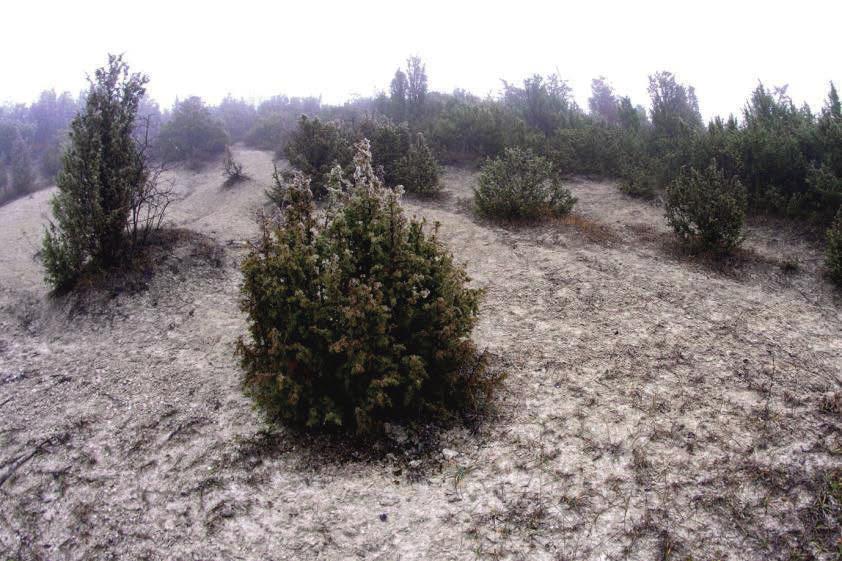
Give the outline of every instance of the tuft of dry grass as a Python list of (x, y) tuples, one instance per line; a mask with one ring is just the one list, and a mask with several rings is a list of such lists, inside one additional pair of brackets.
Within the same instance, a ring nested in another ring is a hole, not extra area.
[(819, 407), (820, 411), (827, 413), (831, 413), (839, 415), (842, 415), (842, 391), (835, 391), (837, 392), (828, 393), (822, 396), (820, 400)]
[(203, 234), (184, 229), (164, 229), (152, 233), (147, 244), (120, 266), (107, 270), (91, 267), (82, 272), (71, 292), (78, 295), (92, 295), (96, 293), (109, 293), (113, 295), (124, 293), (131, 294), (144, 291), (152, 277), (162, 271), (167, 270), (176, 275), (184, 268), (199, 265), (208, 265), (216, 270), (222, 267), (224, 256), (224, 248), (214, 239)]
[(612, 228), (606, 224), (584, 215), (576, 213), (570, 213), (557, 219), (556, 222), (563, 226), (574, 230), (589, 242), (608, 247), (622, 242), (621, 236)]
[(626, 228), (632, 232), (640, 241), (648, 243), (655, 243), (660, 241), (669, 235), (658, 230), (654, 225), (645, 223), (632, 223), (626, 225)]

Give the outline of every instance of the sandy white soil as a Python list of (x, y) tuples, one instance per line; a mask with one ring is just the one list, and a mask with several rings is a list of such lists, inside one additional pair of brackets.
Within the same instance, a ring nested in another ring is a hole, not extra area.
[[(829, 404), (842, 388), (842, 301), (822, 276), (820, 250), (781, 226), (752, 225), (741, 257), (724, 265), (689, 257), (672, 244), (660, 208), (622, 196), (611, 183), (577, 180), (569, 184), (580, 201), (572, 218), (541, 226), (511, 227), (481, 222), (465, 209), (475, 174), (459, 167), (446, 170), (444, 198), (434, 201), (406, 198), (407, 211), (441, 223), (441, 235), (487, 293), (475, 339), (509, 374), (492, 415), (475, 430), (455, 428), (440, 435), (433, 450), (420, 452), (409, 443), (402, 450), (373, 458), (334, 452), (334, 445), (266, 425), (239, 389), (240, 371), (232, 352), (245, 324), (237, 305), (244, 241), (257, 234), (253, 214), (261, 208), (273, 169), (270, 154), (242, 149), (237, 152), (252, 180), (225, 188), (218, 164), (198, 173), (182, 170), (173, 175), (181, 197), (171, 210), (170, 224), (207, 235), (200, 248), (191, 239), (177, 245), (140, 293), (113, 293), (91, 302), (48, 298), (37, 254), (50, 192), (44, 190), (0, 209), (0, 560), (375, 559), (381, 560), (478, 559), (788, 559), (795, 554), (833, 560), (809, 516), (822, 474), (842, 466), (842, 416)], [(797, 257), (798, 271), (785, 273), (779, 262)]]

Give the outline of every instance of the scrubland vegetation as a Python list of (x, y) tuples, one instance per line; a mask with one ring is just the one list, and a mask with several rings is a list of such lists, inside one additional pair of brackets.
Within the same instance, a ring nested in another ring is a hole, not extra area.
[(151, 231), (159, 227), (170, 200), (169, 194), (158, 182), (159, 176), (150, 166), (146, 152), (148, 146), (136, 143), (133, 136), (137, 113), (147, 77), (136, 74), (129, 75), (128, 66), (118, 57), (111, 56), (107, 67), (97, 70), (85, 100), (85, 106), (70, 124), (70, 139), (57, 180), (58, 192), (51, 201), (54, 222), (50, 222), (43, 243), (43, 255), (47, 281), (56, 289), (65, 289), (74, 283), (87, 267), (107, 269), (126, 265), (137, 249), (145, 243)]
[[(400, 541), (417, 530), (437, 543), (431, 557), (482, 558), (840, 559), (840, 469), (839, 291), (842, 280), (842, 108), (833, 84), (821, 111), (795, 106), (785, 89), (758, 84), (739, 115), (703, 123), (696, 90), (667, 71), (650, 75), (648, 107), (615, 93), (606, 77), (593, 79), (587, 110), (579, 107), (563, 77), (534, 75), (519, 83), (504, 82), (497, 98), (429, 91), (425, 64), (414, 56), (392, 76), (388, 92), (331, 107), (314, 98), (277, 96), (256, 105), (228, 96), (215, 106), (191, 96), (162, 111), (146, 94), (147, 76), (132, 73), (121, 57), (111, 56), (79, 99), (47, 92), (33, 105), (0, 108), (0, 195), (32, 214), (47, 210), (34, 188), (55, 183), (37, 263), (53, 293), (48, 297), (30, 286), (1, 291), (3, 328), (26, 344), (0, 338), (0, 354), (18, 369), (1, 372), (0, 387), (26, 387), (0, 401), (16, 408), (2, 443), (22, 447), (0, 465), (0, 490), (15, 508), (0, 510), (12, 531), (0, 531), (0, 546), (34, 560), (39, 525), (86, 528), (103, 492), (120, 512), (102, 540), (74, 534), (55, 546), (73, 558), (74, 543), (128, 558), (155, 557), (137, 547), (162, 518), (170, 541), (183, 540), (187, 519), (193, 542), (231, 543), (308, 558), (349, 557), (351, 547), (397, 559), (395, 542), (370, 542), (393, 512), (412, 511), (395, 537), (417, 559), (429, 552)], [(103, 282), (99, 301), (79, 289), (135, 270), (141, 290)], [(29, 402), (61, 385), (86, 404)], [(22, 475), (26, 464), (65, 446), (72, 450), (34, 475)], [(108, 494), (128, 481), (165, 482), (170, 487)], [(109, 417), (94, 447), (84, 440), (101, 415)], [(371, 481), (336, 490), (354, 468)], [(92, 351), (71, 339), (77, 328), (84, 340), (108, 343)], [(35, 367), (54, 369), (48, 387), (36, 379)], [(355, 515), (377, 522), (359, 535)], [(75, 499), (73, 510), (43, 511)], [(296, 532), (322, 536), (303, 545)], [(140, 520), (129, 539), (122, 525)], [(54, 405), (67, 422), (50, 418)]]
[[(704, 125), (695, 89), (668, 72), (656, 72), (649, 77), (649, 108), (616, 94), (605, 77), (594, 78), (587, 111), (575, 104), (570, 87), (559, 75), (533, 76), (519, 84), (504, 82), (500, 97), (481, 99), (461, 90), (448, 94), (428, 91), (426, 68), (418, 58), (411, 58), (404, 69), (397, 69), (386, 94), (328, 107), (315, 98), (274, 97), (255, 106), (229, 96), (217, 106), (207, 106), (199, 97), (189, 97), (163, 112), (145, 97), (138, 111), (154, 141), (148, 155), (165, 162), (187, 162), (194, 168), (222, 153), (230, 141), (261, 149), (272, 150), (311, 177), (311, 188), (317, 201), (326, 194), (324, 182), (335, 164), (350, 171), (353, 143), (365, 137), (371, 142), (375, 169), (387, 186), (402, 185), (407, 192), (429, 194), (438, 191), (439, 163), (475, 162), (501, 157), (510, 148), (527, 150), (550, 163), (558, 176), (588, 175), (615, 179), (623, 193), (648, 199), (667, 196), (669, 186), (694, 174), (700, 178), (713, 160), (725, 181), (737, 180), (746, 188), (746, 216), (778, 216), (792, 219), (819, 234), (829, 226), (842, 202), (842, 115), (838, 93), (831, 83), (825, 106), (817, 113), (806, 106), (796, 107), (783, 88), (769, 88), (762, 83), (748, 93), (741, 115), (715, 118)], [(0, 187), (7, 199), (30, 191), (38, 181), (47, 183), (58, 173), (71, 117), (82, 104), (69, 95), (46, 92), (31, 106), (4, 107), (0, 113)]]
[(368, 140), (356, 144), (353, 176), (346, 184), (340, 172), (333, 174), (327, 188), (335, 205), (321, 222), (315, 213), (309, 179), (299, 171), (283, 186), (285, 204), (283, 222), (264, 221), (260, 242), (244, 262), (243, 309), (249, 316), (251, 340), (239, 343), (248, 390), (272, 417), (309, 427), (341, 429), (358, 434), (379, 433), (386, 422), (405, 422), (421, 418), (447, 417), (467, 407), (476, 409), (487, 401), (496, 380), (486, 374), (483, 358), (479, 356), (469, 335), (477, 320), (481, 291), (466, 287), (467, 276), (433, 232), (424, 232), (424, 223), (404, 217), (397, 193), (386, 188), (374, 172)]
[(474, 194), (476, 206), (481, 213), (491, 217), (510, 219), (536, 219), (542, 216), (561, 215), (568, 213), (575, 203), (575, 198), (560, 183), (558, 174), (546, 158), (533, 155), (530, 151), (517, 148), (510, 148), (505, 151), (503, 156), (490, 160), (483, 165), (479, 179), (478, 186)]

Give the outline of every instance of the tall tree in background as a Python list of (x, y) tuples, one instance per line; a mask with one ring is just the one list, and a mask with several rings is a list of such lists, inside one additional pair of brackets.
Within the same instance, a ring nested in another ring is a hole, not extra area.
[(651, 100), (652, 123), (657, 134), (669, 138), (674, 138), (688, 131), (701, 130), (703, 123), (695, 91), (692, 85), (688, 87), (678, 82), (672, 73), (663, 71), (650, 75), (648, 89)]
[(601, 76), (592, 80), (591, 87), (592, 94), (588, 102), (591, 114), (608, 124), (616, 126), (620, 124), (619, 115), (619, 104), (612, 87), (608, 83), (604, 77)]
[(175, 103), (170, 120), (162, 125), (159, 137), (159, 146), (162, 157), (168, 161), (186, 161), (192, 166), (197, 166), (203, 161), (223, 152), (229, 141), (223, 122), (214, 117), (210, 109), (199, 96), (193, 96)]
[(63, 156), (62, 167), (57, 180), (58, 192), (51, 200), (53, 219), (44, 237), (44, 258), (47, 279), (56, 289), (68, 286), (89, 263), (102, 268), (110, 267), (120, 262), (149, 230), (143, 226), (160, 220), (167, 202), (156, 194), (155, 182), (156, 175), (147, 168), (143, 146), (138, 146), (133, 136), (136, 116), (148, 79), (145, 75), (129, 73), (128, 65), (119, 56), (109, 55), (108, 65), (97, 70), (89, 88), (85, 108), (72, 120), (69, 145)]
[(406, 74), (401, 69), (397, 69), (390, 85), (390, 97), (391, 115), (394, 120), (399, 123), (407, 119), (407, 101), (408, 83)]
[(78, 109), (77, 103), (68, 91), (58, 96), (54, 90), (46, 90), (41, 93), (38, 100), (30, 106), (28, 119), (34, 124), (32, 143), (38, 153), (46, 150), (53, 145), (59, 145), (62, 139), (61, 134), (66, 132), (66, 128)]
[(415, 120), (419, 119), (423, 114), (423, 110), (428, 88), (426, 69), (420, 58), (416, 57), (410, 57), (407, 62), (407, 101), (409, 116)]
[[(633, 106), (630, 98), (626, 96), (619, 100), (617, 111), (617, 117), (619, 125), (625, 130), (629, 131), (638, 132), (641, 130), (643, 124), (643, 120), (639, 111)], [(643, 116), (645, 119), (645, 112)]]
[(30, 148), (28, 144), (18, 132), (13, 144), (11, 156), (11, 185), (13, 193), (17, 194), (21, 194), (25, 193), (31, 189), (34, 183), (34, 178)]
[(226, 130), (230, 138), (231, 142), (238, 142), (244, 139), (246, 135), (252, 127), (257, 117), (257, 112), (254, 106), (242, 99), (237, 99), (228, 94), (215, 109), (215, 113), (224, 124)]
[(839, 178), (835, 190), (842, 192), (842, 105), (835, 86), (831, 81), (830, 89), (826, 103), (818, 120), (818, 137), (822, 159), (829, 170)]
[(830, 82), (830, 90), (828, 96), (827, 105), (824, 110), (824, 114), (833, 119), (842, 119), (842, 104), (840, 104), (840, 98), (833, 82)]
[(521, 116), (527, 124), (541, 131), (548, 136), (555, 132), (559, 127), (570, 127), (577, 123), (581, 111), (572, 97), (572, 90), (567, 82), (554, 73), (545, 78), (538, 73), (524, 80), (522, 88), (504, 81), (503, 102)]

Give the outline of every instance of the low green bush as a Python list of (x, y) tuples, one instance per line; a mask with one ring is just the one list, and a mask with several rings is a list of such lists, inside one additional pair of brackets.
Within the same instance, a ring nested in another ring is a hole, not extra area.
[(370, 143), (374, 167), (375, 171), (381, 173), (383, 180), (387, 186), (394, 186), (402, 183), (400, 163), (409, 151), (411, 142), (411, 135), (408, 127), (405, 123), (397, 125), (386, 117), (365, 119), (357, 128), (356, 133), (357, 140), (368, 139)]
[(482, 167), (477, 187), (474, 191), (475, 204), (480, 213), (490, 217), (508, 219), (531, 219), (549, 215), (562, 215), (571, 211), (577, 199), (562, 185), (552, 164), (546, 158), (534, 155), (531, 151), (518, 148), (507, 148), (502, 156), (488, 161)]
[(364, 120), (356, 130), (356, 135), (359, 140), (364, 138), (370, 141), (374, 168), (382, 177), (385, 184), (390, 187), (402, 185), (407, 192), (423, 194), (431, 194), (440, 191), (438, 163), (423, 134), (419, 133), (413, 138), (406, 123), (398, 125), (383, 117)]
[(221, 153), (230, 142), (222, 121), (213, 116), (210, 110), (199, 97), (191, 97), (175, 104), (170, 120), (163, 124), (159, 133), (158, 146), (160, 156), (167, 161), (183, 161), (194, 167), (198, 167), (204, 162)]
[(599, 124), (591, 124), (577, 128), (559, 128), (548, 141), (547, 154), (558, 170), (566, 174), (579, 174), (603, 176), (616, 176), (619, 170), (622, 153), (622, 131), (617, 128)]
[(296, 125), (295, 120), (286, 115), (276, 114), (271, 114), (258, 117), (246, 134), (244, 140), (245, 144), (251, 147), (263, 150), (271, 150), (275, 151), (277, 155), (281, 155), (289, 137), (295, 129)]
[(657, 194), (657, 188), (658, 184), (656, 176), (645, 166), (631, 166), (622, 172), (619, 183), (619, 187), (622, 192), (630, 196), (645, 199), (654, 199)]
[(318, 118), (312, 118), (302, 115), (299, 120), (297, 128), (292, 132), (284, 150), (287, 159), (292, 166), (311, 178), (310, 188), (316, 200), (323, 199), (327, 193), (326, 181), (331, 170), (335, 165), (339, 165), (343, 168), (349, 166), (352, 158), (352, 146), (338, 124), (331, 122), (324, 122)]
[[(248, 316), (249, 338), (238, 343), (246, 389), (271, 419), (309, 428), (327, 428), (359, 434), (377, 434), (386, 422), (450, 418), (466, 408), (476, 407), (490, 396), (496, 380), (486, 374), (485, 363), (478, 357), (470, 335), (477, 319), (481, 290), (467, 287), (468, 277), (439, 240), (436, 227), (428, 230), (422, 222), (405, 218), (396, 192), (384, 187), (372, 168), (368, 141), (358, 143), (353, 181), (343, 181), (338, 167), (328, 173), (332, 204), (318, 221), (308, 178), (299, 171), (276, 190), (284, 194), (283, 219), (264, 222), (261, 238), (242, 265), (244, 277), (242, 307)], [(276, 174), (277, 184), (284, 180)]]
[(418, 133), (411, 143), (406, 153), (398, 162), (397, 170), (398, 174), (397, 180), (408, 192), (426, 195), (431, 195), (437, 193), (442, 189), (439, 179), (440, 171), (438, 163), (422, 133)]
[(712, 161), (709, 166), (701, 171), (694, 168), (685, 169), (667, 188), (665, 202), (666, 217), (670, 225), (682, 239), (703, 249), (727, 252), (733, 249), (741, 243), (747, 203), (746, 190), (736, 177), (729, 177)]
[(837, 285), (842, 286), (842, 207), (840, 207), (831, 226), (827, 231), (827, 244), (826, 265), (831, 278)]

